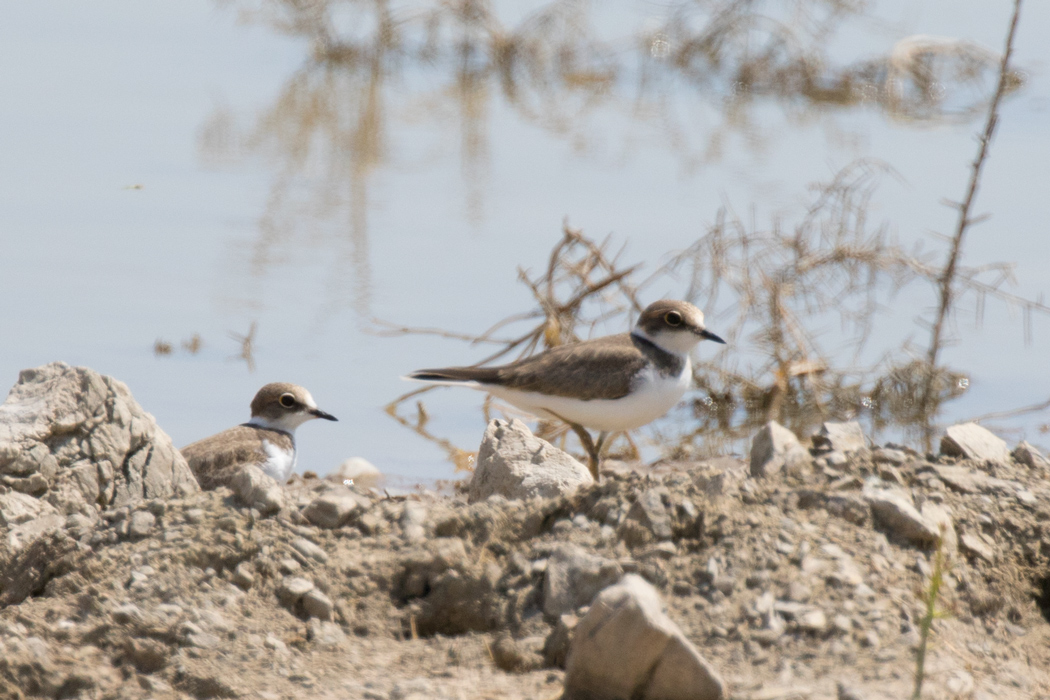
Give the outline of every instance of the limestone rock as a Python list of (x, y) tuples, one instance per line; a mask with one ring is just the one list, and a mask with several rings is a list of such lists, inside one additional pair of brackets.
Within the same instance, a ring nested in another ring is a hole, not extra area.
[(284, 488), (271, 477), (254, 465), (246, 465), (238, 469), (231, 477), (228, 485), (240, 502), (247, 506), (255, 508), (265, 515), (281, 510), (285, 504)]
[(370, 504), (367, 499), (357, 495), (346, 489), (333, 491), (320, 495), (309, 504), (303, 511), (303, 515), (312, 523), (322, 528), (335, 529), (349, 522), (354, 515), (367, 509)]
[(593, 478), (586, 467), (569, 455), (532, 434), (524, 423), (516, 419), (509, 421), (495, 419), (489, 423), (482, 441), (475, 470), (471, 481), (468, 501), (473, 503), (497, 494), (511, 500), (538, 497), (548, 498), (573, 491), (580, 486), (593, 483)]
[(148, 511), (137, 511), (131, 515), (128, 529), (129, 535), (132, 539), (139, 539), (147, 536), (154, 526), (156, 519), (154, 515)]
[(577, 545), (563, 544), (555, 548), (549, 557), (545, 574), (543, 592), (543, 610), (545, 614), (555, 617), (574, 612), (581, 606), (588, 605), (601, 590), (613, 584), (623, 576), (623, 571), (619, 563), (588, 553)]
[(846, 454), (856, 452), (866, 447), (866, 442), (861, 425), (855, 421), (848, 422), (825, 422), (817, 433), (812, 436), (812, 441), (815, 447)]
[(342, 462), (338, 468), (326, 477), (329, 480), (349, 486), (354, 486), (365, 489), (377, 486), (382, 477), (381, 471), (368, 461), (360, 457), (353, 457)]
[(864, 496), (868, 499), (874, 518), (894, 535), (911, 542), (923, 545), (929, 545), (938, 541), (940, 533), (936, 525), (930, 522), (920, 514), (906, 494), (896, 489), (885, 489), (876, 488), (865, 490)]
[(172, 498), (200, 490), (183, 457), (151, 416), (141, 408), (123, 383), (89, 369), (55, 362), (37, 368), (23, 370), (0, 410), (0, 482), (17, 491), (43, 497), (65, 515), (96, 506), (121, 506), (152, 498)]
[(291, 577), (285, 577), (276, 590), (277, 595), (281, 602), (288, 607), (292, 607), (296, 604), (308, 593), (314, 589), (314, 583), (307, 578), (290, 576)]
[(769, 421), (755, 436), (752, 442), (750, 457), (750, 473), (755, 478), (775, 475), (786, 467), (792, 469), (810, 462), (810, 456), (792, 432), (775, 421)]
[(1014, 450), (1011, 455), (1017, 462), (1033, 469), (1050, 470), (1050, 460), (1043, 456), (1039, 450), (1027, 442), (1022, 440)]
[(973, 422), (950, 426), (941, 441), (940, 448), (942, 454), (961, 457), (979, 461), (989, 461), (1004, 464), (1009, 462), (1010, 454), (1006, 443), (987, 429)]
[(564, 698), (571, 700), (642, 698), (646, 700), (721, 700), (726, 694), (724, 683), (717, 671), (705, 660), (664, 612), (657, 591), (640, 576), (628, 574), (621, 582), (601, 592), (577, 627), (568, 655)]

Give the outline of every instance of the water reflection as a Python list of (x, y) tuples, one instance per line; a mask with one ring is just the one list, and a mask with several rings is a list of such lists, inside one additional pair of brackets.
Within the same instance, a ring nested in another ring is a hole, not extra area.
[(821, 115), (837, 109), (877, 109), (899, 120), (965, 119), (984, 107), (995, 79), (997, 54), (971, 43), (922, 35), (901, 40), (882, 56), (841, 65), (830, 57), (828, 46), (849, 24), (863, 21), (868, 3), (848, 0), (797, 0), (790, 3), (718, 1), (675, 2), (624, 33), (610, 30), (610, 17), (633, 16), (631, 6), (601, 13), (582, 0), (554, 0), (517, 21), (506, 21), (493, 3), (481, 0), (405, 3), (351, 0), (223, 0), (218, 4), (281, 32), (310, 40), (311, 52), (271, 104), (245, 126), (227, 109), (218, 107), (201, 130), (199, 141), (204, 159), (216, 163), (260, 153), (275, 157), (279, 165), (248, 261), (253, 276), (266, 276), (292, 245), (321, 236), (330, 261), (330, 307), (349, 303), (361, 315), (369, 310), (371, 287), (368, 214), (370, 185), (379, 170), (402, 157), (391, 145), (393, 125), (425, 131), (439, 149), (456, 143), (466, 189), (468, 219), (483, 219), (490, 119), (497, 106), (586, 152), (602, 142), (623, 143), (637, 131), (652, 136), (677, 157), (687, 173), (719, 159), (730, 138), (737, 134), (754, 149), (768, 136), (757, 109), (772, 103), (793, 115)]

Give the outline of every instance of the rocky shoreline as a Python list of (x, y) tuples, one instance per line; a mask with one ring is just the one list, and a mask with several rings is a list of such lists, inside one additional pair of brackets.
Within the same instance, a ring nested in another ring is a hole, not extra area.
[(282, 485), (247, 471), (231, 488), (201, 491), (169, 439), (119, 381), (57, 362), (22, 374), (0, 412), (0, 698), (362, 698), (388, 700), (455, 698), (746, 698), (751, 700), (904, 698), (911, 696), (922, 604), (939, 550), (949, 563), (926, 662), (925, 698), (1032, 698), (1050, 696), (1050, 484), (1050, 462), (1024, 442), (1013, 450), (979, 425), (949, 427), (936, 456), (893, 445), (872, 446), (855, 423), (830, 423), (804, 440), (772, 422), (756, 434), (748, 461), (731, 458), (649, 465), (607, 464), (599, 484), (577, 460), (535, 437), (519, 422), (494, 421), (486, 430), (472, 482), (454, 497), (422, 490), (405, 496), (309, 474)]

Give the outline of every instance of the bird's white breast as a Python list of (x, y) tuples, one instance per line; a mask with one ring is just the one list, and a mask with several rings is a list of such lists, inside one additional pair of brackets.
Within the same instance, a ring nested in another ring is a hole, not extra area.
[(662, 375), (653, 367), (646, 368), (636, 379), (629, 394), (617, 399), (599, 399), (583, 400), (560, 396), (552, 396), (489, 385), (477, 386), (540, 418), (569, 420), (591, 429), (611, 432), (629, 430), (640, 427), (660, 417), (676, 405), (689, 387), (692, 379), (691, 363), (687, 357), (681, 372), (677, 375), (670, 376)]
[(260, 469), (273, 478), (279, 483), (284, 484), (290, 477), (295, 470), (296, 464), (296, 454), (294, 448), (287, 450), (264, 439), (261, 444), (266, 457), (265, 461), (259, 465)]

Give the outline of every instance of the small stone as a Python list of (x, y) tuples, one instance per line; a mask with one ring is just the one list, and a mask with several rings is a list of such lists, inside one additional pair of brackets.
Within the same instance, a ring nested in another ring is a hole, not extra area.
[(924, 518), (915, 508), (906, 494), (894, 489), (875, 489), (865, 489), (865, 496), (869, 501), (874, 517), (893, 534), (908, 541), (924, 545), (938, 542), (940, 535), (938, 529)]
[(1050, 460), (1043, 456), (1039, 450), (1027, 442), (1022, 440), (1010, 455), (1018, 462), (1032, 469), (1050, 470)]
[(282, 558), (278, 563), (279, 572), (285, 575), (289, 575), (297, 573), (302, 570), (302, 565), (294, 559), (290, 558)]
[(246, 562), (241, 562), (236, 567), (233, 572), (231, 579), (233, 583), (242, 589), (247, 590), (251, 588), (254, 582), (254, 574), (250, 565)]
[(798, 622), (799, 628), (806, 632), (817, 634), (821, 634), (825, 632), (827, 627), (827, 620), (824, 612), (818, 609), (805, 612), (798, 617)]
[(970, 423), (953, 425), (947, 428), (940, 446), (941, 453), (950, 456), (962, 457), (978, 461), (989, 461), (1001, 464), (1008, 464), (1010, 457), (1010, 453), (1006, 443), (990, 431), (975, 423)]
[(314, 588), (305, 593), (302, 597), (302, 603), (304, 611), (309, 615), (320, 620), (331, 620), (334, 605), (330, 598), (318, 589)]
[(981, 536), (973, 533), (965, 533), (959, 537), (959, 544), (963, 551), (975, 556), (979, 557), (990, 563), (994, 563), (995, 555), (993, 548), (987, 544)]
[(866, 447), (866, 442), (861, 425), (855, 421), (848, 422), (825, 422), (817, 433), (812, 436), (812, 442), (816, 448), (832, 452), (837, 452), (844, 455), (858, 451)]
[(573, 612), (582, 606), (590, 604), (593, 598), (604, 588), (615, 583), (623, 576), (623, 569), (617, 562), (590, 554), (578, 546), (566, 544), (556, 546), (547, 561), (543, 590), (543, 612), (553, 617)]
[(306, 558), (315, 560), (321, 563), (327, 563), (329, 558), (326, 552), (316, 544), (307, 539), (301, 537), (292, 540), (290, 544), (293, 549)]
[(509, 421), (494, 419), (487, 426), (479, 451), (474, 473), (471, 478), (468, 502), (473, 503), (484, 500), (496, 493), (510, 500), (526, 500), (537, 496), (548, 498), (570, 493), (580, 487), (595, 482), (588, 468), (566, 453), (532, 434), (524, 423), (516, 419)]
[(370, 504), (368, 500), (349, 491), (349, 490), (331, 492), (320, 495), (304, 508), (303, 515), (313, 524), (323, 528), (332, 529), (338, 528), (349, 522), (354, 515), (367, 509)]
[(883, 463), (895, 466), (902, 466), (907, 460), (907, 454), (900, 450), (883, 447), (879, 447), (872, 451), (872, 459), (874, 463), (879, 464)]
[(750, 452), (750, 474), (756, 478), (773, 476), (786, 467), (790, 470), (803, 468), (811, 462), (810, 456), (792, 432), (775, 421), (771, 421), (760, 429), (753, 439)]
[(133, 539), (140, 539), (148, 536), (155, 524), (156, 518), (152, 513), (147, 510), (141, 510), (132, 514), (129, 525), (129, 537)]
[(125, 624), (134, 623), (138, 624), (143, 622), (144, 616), (140, 608), (132, 603), (128, 603), (119, 606), (113, 610), (111, 614), (114, 621), (119, 624)]
[(410, 543), (418, 543), (423, 542), (426, 538), (426, 530), (424, 526), (427, 514), (427, 507), (418, 501), (409, 501), (404, 502), (400, 522), (405, 539)]
[(360, 457), (354, 457), (343, 461), (337, 469), (325, 478), (347, 486), (353, 486), (361, 489), (365, 489), (377, 487), (382, 477), (381, 471), (368, 461)]
[(566, 660), (574, 632), (579, 620), (575, 614), (565, 614), (560, 616), (552, 631), (548, 636), (543, 649), (544, 662), (546, 666), (561, 668), (565, 668)]
[(312, 581), (301, 577), (285, 577), (282, 582), (278, 587), (276, 592), (278, 597), (284, 605), (291, 607), (295, 605), (304, 595), (314, 589), (314, 585)]

